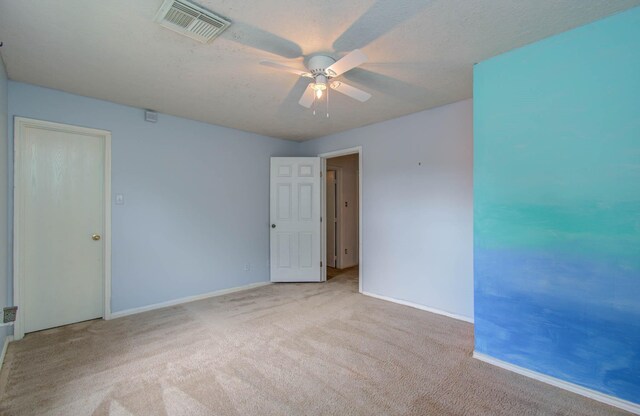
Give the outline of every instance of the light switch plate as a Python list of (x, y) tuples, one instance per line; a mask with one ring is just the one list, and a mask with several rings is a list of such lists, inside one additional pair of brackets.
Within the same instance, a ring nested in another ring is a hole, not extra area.
[(115, 199), (115, 204), (120, 205), (124, 205), (124, 198), (123, 194), (116, 194)]

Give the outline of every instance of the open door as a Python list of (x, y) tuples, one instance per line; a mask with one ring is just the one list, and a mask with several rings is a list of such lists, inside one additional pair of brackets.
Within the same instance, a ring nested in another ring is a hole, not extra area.
[(321, 214), (320, 157), (272, 157), (271, 162), (270, 187), (270, 248), (271, 282), (321, 282)]

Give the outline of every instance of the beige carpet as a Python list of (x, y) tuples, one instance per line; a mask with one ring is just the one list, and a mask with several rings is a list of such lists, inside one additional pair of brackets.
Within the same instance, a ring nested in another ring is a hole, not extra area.
[(471, 359), (473, 325), (357, 294), (356, 268), (323, 284), (278, 284), (110, 321), (93, 321), (27, 335), (23, 340), (10, 344), (0, 380), (2, 415), (265, 415), (590, 415), (625, 414), (616, 409)]
[(358, 267), (357, 265), (349, 268), (341, 269), (331, 267), (327, 267), (327, 271), (326, 276), (327, 276), (327, 280), (329, 280), (337, 276), (353, 276), (353, 277), (357, 276), (358, 272)]

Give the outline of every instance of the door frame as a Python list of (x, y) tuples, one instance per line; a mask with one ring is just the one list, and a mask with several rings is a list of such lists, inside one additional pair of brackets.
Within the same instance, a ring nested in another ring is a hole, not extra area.
[[(341, 254), (342, 246), (342, 221), (341, 223), (343, 198), (342, 197), (342, 184), (341, 180), (342, 176), (342, 168), (340, 167), (327, 165), (324, 175), (326, 181), (326, 171), (331, 170), (335, 171), (336, 191), (335, 200), (337, 208), (336, 217), (337, 227), (335, 233), (336, 240), (335, 244), (335, 248), (338, 255), (336, 255), (336, 268), (340, 269), (342, 265), (342, 258)], [(325, 205), (326, 203), (326, 182), (325, 184)], [(326, 214), (326, 206), (325, 210), (324, 214)], [(325, 225), (325, 233), (326, 231), (326, 223)], [(322, 218), (327, 218), (326, 216)], [(327, 266), (328, 262), (326, 262)]]
[[(363, 267), (362, 230), (362, 186), (363, 170), (362, 172), (363, 159), (362, 146), (358, 146), (319, 154), (323, 179), (321, 182), (321, 200), (322, 218), (326, 219), (326, 181), (327, 159), (342, 156), (353, 154), (358, 154), (358, 254), (359, 276), (359, 292), (363, 293), (363, 282), (364, 278)], [(321, 270), (321, 281), (326, 281), (327, 270), (326, 235), (326, 225), (321, 228), (321, 257), (323, 260), (323, 266)]]
[(13, 181), (14, 189), (13, 248), (13, 304), (18, 307), (17, 316), (14, 325), (14, 340), (23, 339), (24, 333), (24, 327), (21, 315), (22, 290), (24, 277), (22, 273), (21, 245), (23, 244), (21, 232), (23, 221), (23, 190), (20, 185), (22, 179), (21, 170), (24, 153), (24, 142), (21, 138), (25, 128), (29, 127), (98, 136), (104, 138), (104, 200), (103, 271), (103, 319), (107, 320), (111, 318), (110, 302), (111, 298), (111, 132), (107, 131), (22, 117), (14, 117), (14, 177)]

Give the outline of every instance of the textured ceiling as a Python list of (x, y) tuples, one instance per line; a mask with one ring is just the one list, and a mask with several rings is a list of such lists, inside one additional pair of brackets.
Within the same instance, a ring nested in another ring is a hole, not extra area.
[[(0, 50), (11, 79), (170, 114), (286, 139), (305, 140), (380, 121), (468, 98), (472, 96), (472, 64), (492, 56), (640, 4), (640, 0), (324, 0), (263, 0), (259, 1), (199, 0), (199, 4), (231, 20), (233, 25), (211, 44), (201, 44), (159, 26), (152, 21), (163, 0), (1, 0), (0, 5), (0, 40), (5, 44)], [(305, 58), (321, 51), (338, 58), (355, 48), (361, 48), (369, 57), (368, 63), (343, 75), (348, 82), (373, 94), (369, 102), (359, 103), (339, 94), (331, 94), (329, 120), (323, 114), (315, 116), (297, 103), (308, 81), (258, 64), (261, 60), (268, 59), (303, 68)]]

